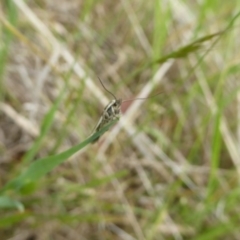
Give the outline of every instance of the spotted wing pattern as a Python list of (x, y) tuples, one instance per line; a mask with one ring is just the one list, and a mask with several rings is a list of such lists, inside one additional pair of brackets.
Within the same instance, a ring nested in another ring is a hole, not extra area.
[[(101, 117), (98, 122), (98, 123), (95, 128), (92, 134), (93, 134), (99, 131), (109, 123), (115, 120), (120, 118), (121, 110), (122, 99), (115, 99), (117, 100), (113, 100), (105, 107)], [(99, 137), (93, 141), (93, 143), (97, 141), (99, 138)]]

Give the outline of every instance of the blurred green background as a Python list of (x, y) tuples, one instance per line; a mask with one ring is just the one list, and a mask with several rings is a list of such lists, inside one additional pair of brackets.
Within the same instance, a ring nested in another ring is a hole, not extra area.
[[(240, 97), (239, 92), (240, 28), (240, 1), (151, 0), (123, 0), (119, 1), (103, 0), (26, 0), (2, 0), (0, 6), (0, 239), (18, 240), (105, 239), (133, 240), (188, 239), (240, 239), (240, 190), (239, 185), (240, 163)], [(140, 97), (151, 97), (145, 101), (138, 100), (122, 103), (122, 118), (93, 145), (88, 138), (101, 116), (104, 108), (113, 97), (101, 87), (98, 77), (102, 79), (104, 86), (118, 98), (125, 100)]]

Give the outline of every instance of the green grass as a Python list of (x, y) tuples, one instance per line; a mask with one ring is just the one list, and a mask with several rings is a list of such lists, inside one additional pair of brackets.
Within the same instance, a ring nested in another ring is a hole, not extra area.
[[(227, 2), (211, 1), (150, 1), (137, 0), (131, 1), (59, 1), (31, 0), (22, 5), (15, 1), (1, 3), (0, 18), (1, 25), (0, 32), (0, 155), (1, 173), (0, 190), (0, 239), (10, 239), (22, 234), (27, 237), (35, 236), (42, 239), (79, 239), (132, 239), (148, 240), (169, 239), (240, 239), (239, 210), (240, 193), (239, 188), (239, 99), (239, 27), (240, 4), (236, 1)], [(105, 86), (119, 98), (132, 99), (152, 84), (151, 96), (163, 91), (159, 96), (141, 102), (136, 111), (132, 108), (134, 102), (122, 103), (123, 118), (127, 118), (128, 124), (119, 130), (120, 122), (114, 122), (115, 127), (106, 132), (96, 144), (89, 144), (108, 129), (89, 137), (110, 97), (98, 81), (100, 76)], [(161, 82), (152, 82), (166, 64), (171, 64)], [(33, 136), (24, 123), (38, 131), (38, 136)], [(112, 142), (107, 142), (118, 128), (118, 132)], [(27, 5), (34, 15), (27, 13)], [(39, 25), (38, 19), (44, 26)]]

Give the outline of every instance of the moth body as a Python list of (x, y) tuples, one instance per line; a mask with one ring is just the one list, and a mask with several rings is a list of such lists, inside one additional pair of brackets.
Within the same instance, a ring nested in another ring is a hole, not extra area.
[[(92, 134), (93, 134), (99, 131), (109, 123), (115, 120), (120, 118), (121, 113), (121, 109), (122, 99), (114, 99), (105, 107), (101, 117), (98, 122), (98, 123), (95, 128)], [(99, 137), (93, 141), (93, 143), (96, 142), (99, 138)]]

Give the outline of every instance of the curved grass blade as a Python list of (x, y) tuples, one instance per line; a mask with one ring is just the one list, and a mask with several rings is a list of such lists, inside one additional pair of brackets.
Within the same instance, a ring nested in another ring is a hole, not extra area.
[(30, 183), (28, 182), (36, 181), (45, 175), (74, 154), (92, 142), (108, 130), (111, 126), (115, 124), (117, 120), (113, 121), (107, 125), (99, 131), (95, 133), (81, 143), (59, 154), (53, 156), (49, 156), (35, 161), (21, 174), (19, 176), (8, 183), (0, 190), (0, 193), (4, 192), (11, 189), (14, 190), (18, 190), (26, 184)]
[(4, 209), (8, 208), (9, 209), (13, 208), (17, 209), (21, 212), (25, 211), (24, 210), (24, 207), (22, 203), (18, 201), (12, 199), (6, 196), (0, 196), (0, 208)]

